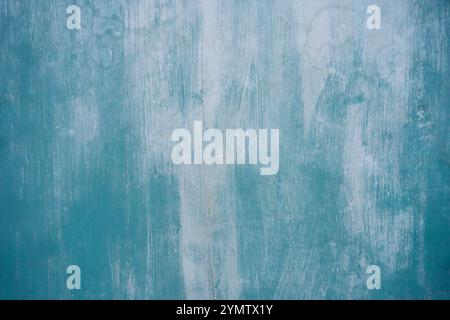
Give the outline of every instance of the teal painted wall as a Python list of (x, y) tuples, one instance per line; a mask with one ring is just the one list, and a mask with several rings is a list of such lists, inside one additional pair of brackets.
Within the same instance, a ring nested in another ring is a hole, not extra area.
[[(114, 1), (66, 0), (26, 1), (0, 0), (0, 298), (5, 299), (232, 299), (394, 299), (398, 298), (429, 299), (450, 299), (450, 46), (450, 1), (428, 1)], [(192, 128), (194, 120), (202, 120), (209, 128), (280, 128), (280, 169), (276, 176), (260, 176), (258, 166), (172, 165), (170, 133), (177, 128)], [(66, 29), (66, 8), (73, 3), (81, 8), (81, 30)], [(66, 267), (73, 264), (81, 267), (81, 290), (66, 289)], [(368, 290), (366, 267), (377, 264), (381, 271), (381, 290)], [(366, 25), (370, 3), (381, 7), (381, 30), (369, 30)]]

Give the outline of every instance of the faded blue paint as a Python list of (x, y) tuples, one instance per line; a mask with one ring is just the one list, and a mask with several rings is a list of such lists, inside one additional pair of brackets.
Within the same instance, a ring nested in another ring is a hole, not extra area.
[[(93, 1), (24, 1), (0, 0), (0, 299), (59, 299), (264, 298), (293, 299), (450, 298), (450, 134), (449, 41), (450, 6), (448, 1)], [(170, 160), (172, 130), (192, 126), (194, 120), (203, 120), (209, 128), (280, 128), (280, 170), (276, 176), (260, 176), (258, 168), (251, 166), (173, 166)], [(66, 290), (66, 267), (72, 263), (82, 267), (82, 290)], [(365, 269), (373, 263), (382, 268), (382, 290), (367, 290)], [(73, 3), (81, 6), (82, 30), (66, 30), (66, 7)], [(367, 8), (371, 3), (381, 6), (382, 30), (366, 29)]]

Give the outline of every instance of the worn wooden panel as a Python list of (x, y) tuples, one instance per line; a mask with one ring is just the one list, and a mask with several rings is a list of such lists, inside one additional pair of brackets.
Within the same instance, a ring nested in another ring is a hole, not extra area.
[[(450, 145), (449, 46), (450, 2), (446, 1), (322, 1), (122, 1), (58, 0), (32, 1), (0, 0), (0, 298), (149, 299), (172, 298), (282, 298), (450, 298)], [(261, 176), (258, 167), (247, 165), (174, 165), (171, 160), (171, 132), (177, 128), (192, 128), (194, 120), (202, 120), (208, 128), (280, 128), (280, 171), (274, 176)], [(66, 29), (66, 8), (73, 3), (81, 7), (81, 30)], [(81, 290), (66, 289), (66, 267), (73, 264), (81, 267)], [(368, 290), (366, 268), (370, 265), (381, 267), (381, 290)], [(381, 7), (381, 30), (369, 30), (366, 25), (370, 3)]]

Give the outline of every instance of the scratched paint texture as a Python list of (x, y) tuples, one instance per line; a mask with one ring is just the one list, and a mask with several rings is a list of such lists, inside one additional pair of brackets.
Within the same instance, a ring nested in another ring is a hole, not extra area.
[[(0, 299), (185, 299), (248, 299), (331, 299), (450, 298), (450, 50), (450, 1), (112, 1), (66, 0), (30, 1), (0, 0)], [(183, 127), (192, 128), (193, 120), (203, 120), (207, 128), (280, 128), (280, 170), (276, 176), (260, 176), (256, 166), (174, 166), (170, 160), (172, 130)], [(365, 270), (371, 263), (381, 267), (382, 290), (367, 290)], [(73, 263), (82, 268), (81, 290), (66, 289), (66, 268)], [(80, 6), (82, 30), (66, 30), (66, 8), (74, 3)], [(371, 3), (381, 6), (382, 30), (367, 30), (367, 8)]]

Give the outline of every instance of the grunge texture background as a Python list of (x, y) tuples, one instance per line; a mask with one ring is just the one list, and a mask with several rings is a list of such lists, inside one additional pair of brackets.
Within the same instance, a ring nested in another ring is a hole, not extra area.
[[(32, 1), (0, 0), (0, 299), (183, 299), (272, 299), (387, 299), (402, 298), (425, 299), (450, 298), (450, 2), (441, 0), (267, 1), (230, 0), (216, 1), (122, 1), (60, 0)], [(276, 176), (260, 176), (258, 166), (174, 166), (170, 159), (172, 130), (192, 127), (194, 120), (203, 120), (206, 128), (280, 128), (280, 169)], [(66, 267), (72, 264), (81, 266), (81, 290), (66, 289)], [(66, 8), (73, 3), (81, 8), (81, 30), (66, 29)], [(381, 30), (367, 29), (367, 7), (373, 3), (381, 7)], [(366, 267), (377, 264), (381, 270), (381, 290), (368, 290)]]

